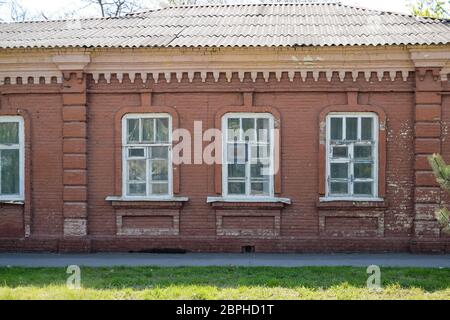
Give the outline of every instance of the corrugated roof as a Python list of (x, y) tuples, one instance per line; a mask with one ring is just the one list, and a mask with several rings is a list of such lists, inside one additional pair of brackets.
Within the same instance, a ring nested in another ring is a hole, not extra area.
[(267, 46), (348, 46), (371, 45), (426, 45), (450, 43), (450, 20), (432, 19), (379, 11), (333, 3), (322, 4), (273, 4), (192, 6), (172, 7), (116, 18), (70, 20), (0, 24), (0, 48), (25, 48), (32, 47), (47, 48), (70, 47), (234, 47)]

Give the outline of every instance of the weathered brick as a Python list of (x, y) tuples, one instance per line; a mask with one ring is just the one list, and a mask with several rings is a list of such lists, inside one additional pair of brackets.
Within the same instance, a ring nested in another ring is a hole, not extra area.
[(431, 170), (431, 167), (428, 160), (429, 155), (416, 155), (415, 158), (415, 167), (414, 165), (415, 170), (423, 170), (421, 171)]
[(65, 219), (64, 222), (64, 236), (69, 237), (82, 237), (87, 235), (87, 223), (86, 219)]
[(417, 204), (416, 203), (415, 208), (416, 219), (423, 220), (434, 220), (436, 211), (440, 208), (440, 206), (436, 204)]
[(64, 217), (67, 218), (86, 218), (87, 216), (87, 203), (85, 202), (65, 202), (64, 205)]
[(415, 190), (415, 202), (418, 203), (436, 203), (436, 204), (440, 202), (440, 188), (436, 187), (416, 187)]
[(419, 171), (415, 173), (416, 186), (438, 186), (435, 175), (430, 171)]
[(441, 105), (435, 104), (437, 105), (416, 105), (416, 121), (439, 121), (441, 118)]

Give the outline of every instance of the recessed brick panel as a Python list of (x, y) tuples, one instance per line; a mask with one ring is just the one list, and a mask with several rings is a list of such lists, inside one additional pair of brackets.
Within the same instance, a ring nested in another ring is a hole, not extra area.
[(427, 154), (440, 153), (441, 149), (441, 141), (438, 139), (416, 139), (415, 142), (415, 148), (416, 154)]
[(85, 202), (65, 202), (64, 205), (64, 217), (67, 218), (86, 218), (87, 216), (87, 203)]
[(87, 171), (85, 170), (65, 170), (64, 173), (64, 184), (67, 185), (83, 185), (87, 184)]
[(416, 103), (419, 104), (441, 104), (441, 96), (439, 92), (432, 91), (428, 92), (426, 91), (422, 91), (424, 92), (416, 92)]
[(434, 220), (436, 211), (440, 208), (440, 206), (436, 204), (416, 204), (415, 207), (416, 219), (423, 220)]
[(66, 106), (86, 105), (86, 97), (85, 93), (66, 93), (64, 94), (63, 95), (63, 104)]
[(415, 158), (415, 167), (414, 165), (415, 170), (420, 170), (424, 171), (431, 170), (431, 167), (428, 160), (429, 155), (416, 155)]
[(87, 187), (83, 186), (64, 186), (64, 201), (73, 202), (83, 201), (87, 201)]
[(63, 149), (64, 153), (86, 153), (86, 139), (78, 138), (66, 138), (68, 139), (64, 139), (63, 145)]
[(419, 123), (416, 123), (415, 133), (416, 137), (421, 138), (439, 138), (441, 135), (441, 127), (440, 122), (433, 122), (425, 123), (427, 122), (423, 122)]
[(65, 122), (63, 128), (63, 134), (65, 138), (86, 138), (87, 136), (87, 130), (86, 123), (82, 122)]
[(418, 203), (434, 203), (436, 204), (440, 202), (440, 195), (441, 191), (440, 188), (436, 187), (416, 187), (415, 190), (415, 202)]
[(441, 105), (437, 104), (438, 105), (417, 105), (416, 108), (416, 121), (439, 121), (441, 118)]
[(415, 173), (416, 181), (416, 186), (438, 186), (435, 175), (430, 171), (419, 171)]
[(65, 106), (63, 109), (63, 120), (66, 121), (86, 121), (86, 107), (84, 106)]
[(63, 163), (64, 169), (86, 169), (87, 167), (87, 156), (84, 154), (65, 154), (63, 158)]

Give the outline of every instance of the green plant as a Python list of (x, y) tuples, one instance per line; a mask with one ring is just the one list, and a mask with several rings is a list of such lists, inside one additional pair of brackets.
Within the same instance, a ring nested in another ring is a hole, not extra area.
[[(428, 158), (430, 164), (436, 177), (437, 181), (442, 188), (448, 192), (450, 192), (450, 165), (446, 164), (441, 155), (437, 154), (434, 154)], [(443, 231), (450, 234), (450, 211), (446, 208), (442, 208), (436, 211), (436, 218), (441, 226)]]

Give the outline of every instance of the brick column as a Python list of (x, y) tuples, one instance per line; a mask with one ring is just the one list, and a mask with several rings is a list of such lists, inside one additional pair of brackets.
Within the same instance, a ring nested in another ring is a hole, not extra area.
[(85, 74), (81, 71), (64, 71), (64, 88), (62, 92), (63, 102), (63, 168), (64, 174), (63, 181), (64, 193), (63, 197), (64, 203), (64, 236), (71, 237), (82, 237), (87, 235), (87, 190), (88, 186), (87, 181), (87, 117), (86, 94), (86, 83)]
[(440, 231), (439, 227), (435, 219), (435, 211), (439, 207), (441, 191), (432, 172), (427, 159), (430, 154), (437, 153), (441, 153), (441, 125), (442, 99), (440, 93), (441, 89), (440, 68), (416, 68), (416, 95), (415, 118), (415, 205), (414, 232), (414, 237), (419, 238), (434, 238), (439, 237)]

